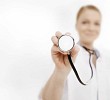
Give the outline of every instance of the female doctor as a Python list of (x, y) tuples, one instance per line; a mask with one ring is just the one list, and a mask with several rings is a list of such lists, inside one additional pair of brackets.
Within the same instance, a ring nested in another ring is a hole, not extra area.
[[(95, 49), (93, 45), (95, 40), (97, 39), (100, 33), (101, 23), (101, 13), (98, 8), (93, 5), (87, 5), (82, 7), (81, 7), (78, 13), (77, 12), (76, 25), (76, 29), (78, 33), (79, 37), (79, 42), (74, 47), (71, 51), (71, 56), (72, 60), (74, 63), (79, 74), (79, 75), (83, 82), (86, 82), (89, 78), (91, 75), (91, 71), (89, 70), (91, 62), (91, 64), (93, 71), (93, 76), (90, 81), (87, 85), (83, 85), (79, 83), (73, 72), (69, 62), (68, 60), (67, 53), (64, 53), (59, 50), (58, 45), (58, 40), (62, 35), (62, 33), (58, 31), (54, 34), (56, 35), (52, 37), (53, 46), (51, 50), (52, 58), (55, 64), (55, 68), (53, 73), (48, 81), (44, 87), (40, 95), (41, 99), (42, 100), (110, 100), (110, 79), (108, 76), (110, 72), (110, 69), (107, 68), (103, 60), (102, 59), (101, 53), (97, 50)], [(90, 64), (89, 61), (90, 53), (92, 53)], [(93, 51), (96, 53), (93, 53), (91, 52)], [(71, 33), (67, 33), (65, 34), (69, 34)]]

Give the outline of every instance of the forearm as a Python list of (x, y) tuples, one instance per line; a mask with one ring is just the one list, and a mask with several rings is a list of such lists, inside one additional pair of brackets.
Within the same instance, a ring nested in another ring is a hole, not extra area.
[(57, 70), (55, 70), (52, 75), (43, 89), (42, 93), (41, 96), (42, 94), (42, 99), (45, 100), (61, 100), (63, 94), (64, 86), (67, 76), (59, 71)]

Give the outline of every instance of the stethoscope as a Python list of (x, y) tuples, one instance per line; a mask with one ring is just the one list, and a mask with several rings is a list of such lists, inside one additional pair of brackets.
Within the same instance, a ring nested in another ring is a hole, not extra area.
[(59, 48), (62, 52), (69, 52), (68, 55), (68, 59), (71, 66), (79, 82), (83, 85), (87, 85), (92, 78), (93, 76), (93, 71), (91, 61), (91, 57), (94, 53), (95, 55), (95, 50), (91, 50), (83, 46), (82, 46), (89, 54), (89, 63), (91, 71), (91, 76), (89, 80), (85, 83), (83, 82), (79, 76), (79, 75), (72, 61), (71, 55), (71, 51), (75, 44), (74, 38), (72, 36), (68, 35), (63, 35), (59, 38), (58, 42), (58, 46)]

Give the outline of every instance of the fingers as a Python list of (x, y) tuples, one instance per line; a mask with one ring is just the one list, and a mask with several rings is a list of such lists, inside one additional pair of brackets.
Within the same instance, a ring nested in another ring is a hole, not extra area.
[(53, 35), (51, 39), (54, 45), (58, 46), (58, 40), (62, 35), (62, 33), (58, 31), (54, 34), (56, 35), (54, 37)]
[(58, 46), (54, 45), (52, 47), (52, 51), (55, 52), (61, 52)]
[(69, 54), (66, 52), (62, 52), (59, 48), (58, 46), (54, 45), (53, 46), (51, 50), (52, 54), (55, 54), (60, 53), (64, 55), (65, 55)]
[(66, 32), (65, 35), (71, 35), (71, 33), (70, 32)]
[(55, 34), (57, 38), (60, 38), (62, 35), (62, 33), (58, 31), (55, 33)]
[(58, 38), (56, 36), (52, 36), (52, 38), (51, 39), (54, 45), (58, 46)]

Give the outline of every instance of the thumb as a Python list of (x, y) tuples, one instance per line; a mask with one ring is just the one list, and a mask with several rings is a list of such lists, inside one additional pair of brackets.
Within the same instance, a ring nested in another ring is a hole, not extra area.
[(78, 54), (78, 53), (80, 50), (81, 49), (77, 46), (73, 46), (75, 47), (71, 50), (71, 56), (73, 60), (74, 62), (76, 58)]

